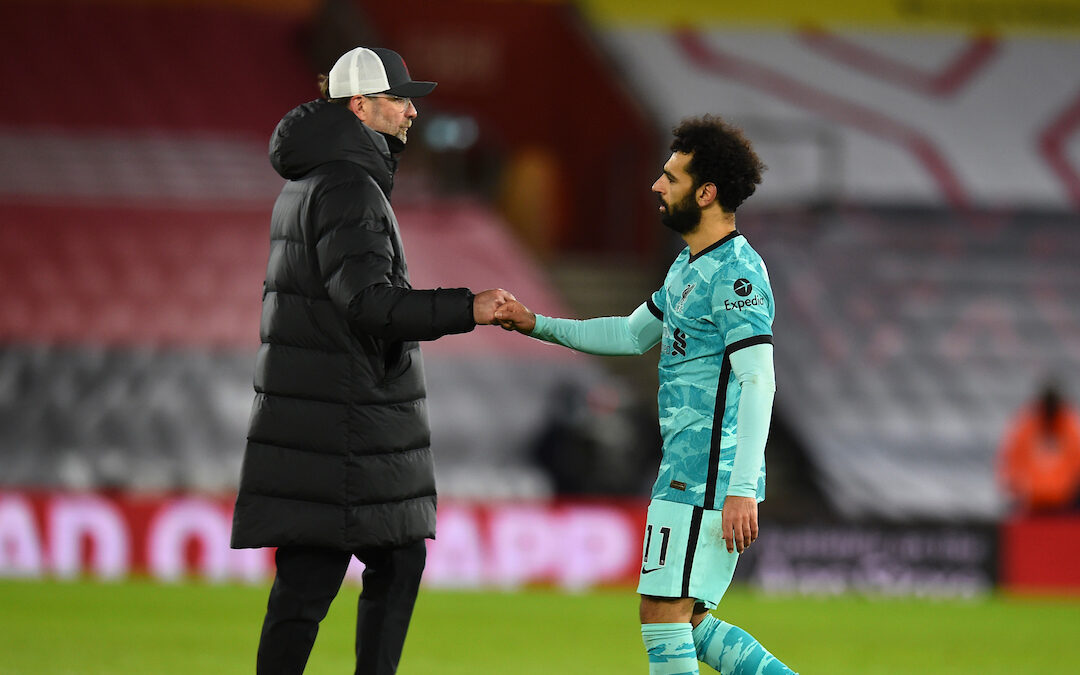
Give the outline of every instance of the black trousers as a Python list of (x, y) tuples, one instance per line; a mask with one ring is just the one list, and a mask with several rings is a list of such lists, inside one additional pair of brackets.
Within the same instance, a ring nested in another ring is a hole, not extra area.
[(419, 587), (426, 559), (426, 543), (422, 540), (397, 548), (372, 548), (350, 552), (308, 547), (280, 547), (276, 553), (277, 571), (270, 594), (258, 650), (257, 675), (293, 675), (303, 673), (318, 631), (318, 627), (339, 589), (352, 556), (364, 563), (363, 586), (358, 603), (356, 629), (356, 675), (391, 675), (396, 672)]

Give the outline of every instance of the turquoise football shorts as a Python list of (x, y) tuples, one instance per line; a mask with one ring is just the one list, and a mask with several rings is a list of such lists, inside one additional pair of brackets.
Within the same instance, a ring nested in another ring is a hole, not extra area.
[(652, 500), (648, 508), (647, 522), (643, 542), (643, 558), (637, 593), (644, 595), (671, 598), (694, 598), (710, 609), (715, 609), (731, 583), (739, 553), (729, 553), (722, 537), (721, 511), (704, 509), (692, 505), (662, 500)]

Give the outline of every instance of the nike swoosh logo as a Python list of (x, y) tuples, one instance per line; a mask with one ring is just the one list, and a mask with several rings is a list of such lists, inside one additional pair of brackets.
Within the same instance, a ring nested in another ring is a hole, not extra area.
[(660, 570), (663, 567), (659, 567), (651, 569), (647, 569), (643, 566), (641, 570), (641, 574), (646, 574)]

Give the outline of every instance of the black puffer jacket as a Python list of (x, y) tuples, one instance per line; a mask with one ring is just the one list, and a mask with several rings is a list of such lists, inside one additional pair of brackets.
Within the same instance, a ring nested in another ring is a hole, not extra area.
[(277, 172), (288, 180), (275, 204), (271, 225), (271, 245), (263, 298), (260, 347), (255, 369), (256, 390), (232, 531), (232, 547), (310, 545), (352, 551), (362, 547), (398, 545), (434, 536), (436, 496), (422, 361), (417, 342), (473, 329), (472, 293), (467, 289), (412, 290), (396, 219), (389, 202), (396, 161), (390, 151), (403, 148), (399, 140), (370, 130), (345, 107), (316, 100), (296, 108), (281, 120), (270, 143), (270, 160)]

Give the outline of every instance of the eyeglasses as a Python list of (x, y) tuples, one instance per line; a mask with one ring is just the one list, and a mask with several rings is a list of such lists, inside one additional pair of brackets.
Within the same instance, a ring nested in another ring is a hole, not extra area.
[(393, 96), (392, 95), (376, 94), (369, 94), (364, 97), (371, 98), (379, 98), (387, 100), (403, 111), (407, 109), (412, 103), (410, 98)]

